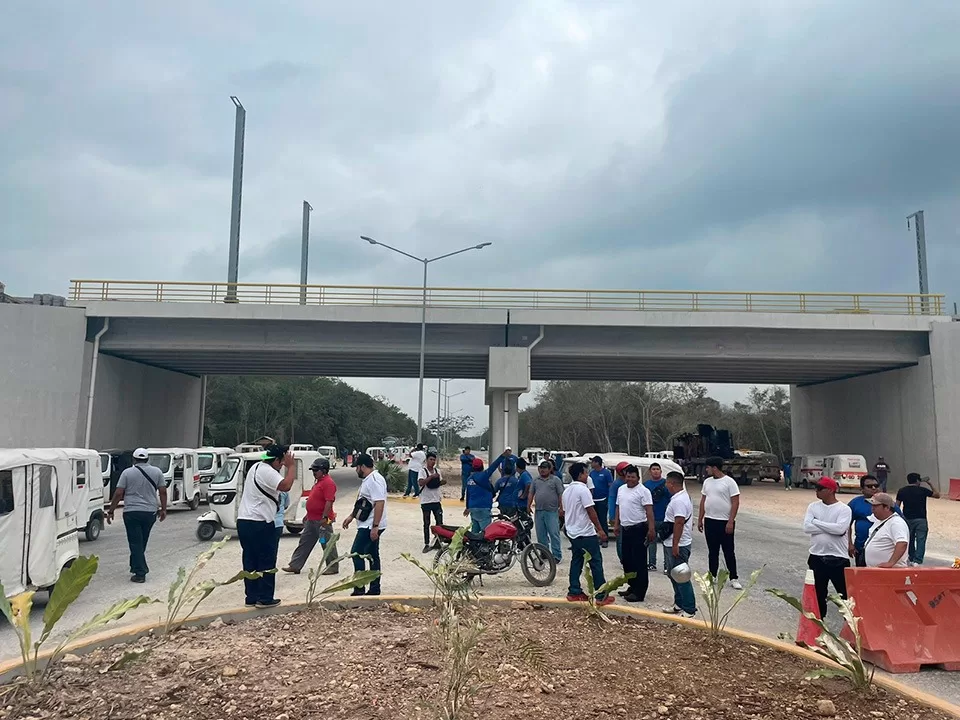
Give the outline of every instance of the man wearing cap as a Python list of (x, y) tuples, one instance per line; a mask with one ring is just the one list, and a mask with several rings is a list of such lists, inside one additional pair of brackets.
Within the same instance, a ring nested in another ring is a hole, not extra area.
[(807, 565), (814, 572), (815, 588), (821, 618), (826, 618), (828, 584), (832, 583), (834, 588), (842, 598), (847, 598), (844, 570), (850, 566), (848, 533), (852, 517), (850, 507), (836, 498), (838, 484), (832, 478), (822, 477), (815, 485), (818, 500), (808, 506), (803, 525), (804, 532), (810, 536), (810, 552)]
[(528, 511), (532, 511), (535, 505), (534, 522), (537, 542), (549, 548), (558, 563), (562, 558), (559, 523), (559, 510), (564, 488), (562, 480), (553, 474), (553, 466), (551, 460), (545, 459), (538, 464), (538, 476), (531, 485), (527, 503)]
[(124, 470), (121, 474), (109, 508), (106, 514), (107, 523), (112, 523), (118, 502), (124, 501), (123, 519), (130, 553), (131, 582), (144, 583), (149, 570), (145, 556), (145, 552), (152, 527), (158, 519), (162, 522), (166, 518), (167, 493), (164, 476), (160, 469), (148, 463), (149, 456), (145, 448), (138, 448), (133, 452), (134, 465)]
[[(325, 457), (315, 459), (310, 468), (314, 475), (315, 483), (306, 501), (306, 512), (303, 530), (296, 548), (287, 567), (282, 568), (284, 572), (299, 574), (316, 545), (320, 543), (324, 551), (333, 534), (333, 523), (336, 518), (334, 507), (337, 487), (329, 473), (330, 463)], [(335, 544), (327, 558), (327, 565), (322, 575), (335, 575), (339, 572), (337, 548)]]
[(886, 493), (878, 493), (870, 499), (876, 521), (870, 531), (864, 546), (864, 555), (867, 567), (890, 568), (898, 568), (909, 567), (907, 554), (910, 537), (910, 533), (907, 523), (896, 511), (894, 498)]
[(463, 515), (471, 517), (471, 532), (480, 533), (492, 522), (492, 506), (495, 489), (490, 479), (493, 474), (507, 459), (511, 454), (508, 447), (485, 471), (481, 459), (476, 457), (473, 461), (473, 471), (468, 479), (467, 485), (466, 506)]
[[(361, 484), (354, 510), (344, 521), (342, 526), (345, 530), (356, 518), (357, 522), (357, 534), (351, 550), (355, 572), (362, 572), (365, 568), (365, 557), (369, 557), (369, 570), (374, 571), (381, 571), (380, 546), (380, 539), (386, 528), (386, 509), (387, 487), (385, 478), (375, 470), (374, 460), (369, 454), (363, 453), (355, 458), (354, 465)], [(368, 595), (376, 596), (381, 594), (381, 580), (379, 576), (369, 584), (368, 591), (363, 587), (353, 588), (352, 596)]]
[[(287, 446), (271, 445), (264, 452), (260, 461), (251, 466), (246, 475), (237, 517), (237, 529), (242, 551), (242, 566), (244, 571), (264, 573), (257, 579), (245, 579), (245, 605), (260, 608), (269, 608), (279, 604), (280, 600), (275, 597), (275, 573), (278, 545), (274, 521), (280, 505), (280, 493), (291, 490), (296, 474), (295, 461)], [(282, 477), (279, 471), (282, 466), (286, 473)]]
[[(591, 490), (595, 505), (595, 509), (605, 534), (609, 532), (608, 518), (609, 514), (609, 500), (610, 488), (613, 483), (613, 477), (609, 470), (604, 467), (603, 460), (600, 456), (594, 456), (591, 460), (591, 469), (588, 475), (593, 486)], [(604, 549), (609, 544), (604, 540), (601, 544)]]
[(897, 506), (901, 509), (910, 531), (908, 558), (910, 565), (921, 565), (924, 561), (926, 540), (928, 532), (927, 509), (927, 498), (940, 498), (940, 493), (934, 490), (931, 485), (916, 472), (907, 474), (907, 486), (903, 487), (897, 492), (896, 501)]

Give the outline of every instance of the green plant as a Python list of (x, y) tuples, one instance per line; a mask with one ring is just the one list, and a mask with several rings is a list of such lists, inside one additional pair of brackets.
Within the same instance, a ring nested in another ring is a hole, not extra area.
[[(98, 570), (99, 560), (97, 556), (80, 556), (68, 567), (62, 571), (43, 613), (43, 627), (39, 639), (33, 643), (30, 622), (34, 591), (26, 591), (7, 600), (2, 584), (0, 584), (0, 610), (14, 628), (20, 646), (24, 675), (31, 681), (37, 678), (38, 657), (40, 649), (49, 638), (56, 625), (70, 606), (86, 588)], [(62, 656), (67, 645), (114, 620), (121, 618), (129, 611), (144, 604), (156, 602), (147, 596), (140, 596), (131, 599), (119, 601), (66, 635), (56, 647), (47, 660), (41, 680)]]
[[(347, 590), (365, 586), (380, 577), (381, 571), (359, 571), (347, 578), (335, 581), (333, 584), (322, 590), (317, 591), (317, 585), (322, 575), (322, 569), (328, 565), (336, 549), (340, 534), (335, 532), (327, 541), (319, 564), (308, 571), (308, 584), (306, 594), (306, 604), (308, 608), (313, 608), (333, 594)], [(346, 556), (338, 556), (335, 562), (345, 561), (357, 557), (369, 557), (352, 553)]]
[(385, 478), (387, 486), (388, 492), (397, 493), (401, 493), (406, 490), (407, 482), (407, 471), (400, 465), (389, 459), (385, 459), (375, 462), (375, 470)]
[(722, 632), (728, 620), (729, 616), (736, 606), (746, 598), (752, 588), (756, 583), (765, 566), (752, 572), (743, 588), (737, 594), (730, 605), (725, 611), (721, 611), (721, 600), (722, 592), (730, 576), (726, 569), (721, 569), (716, 577), (708, 573), (694, 573), (694, 578), (701, 591), (702, 604), (705, 609), (706, 616), (704, 622), (711, 636), (718, 637)]
[(836, 595), (829, 596), (828, 600), (837, 607), (840, 614), (844, 619), (854, 638), (853, 645), (831, 629), (811, 612), (805, 610), (800, 600), (778, 589), (771, 588), (765, 591), (791, 605), (804, 617), (814, 623), (821, 630), (814, 647), (800, 640), (799, 644), (836, 663), (839, 667), (833, 668), (820, 668), (810, 671), (804, 676), (808, 679), (816, 679), (828, 677), (840, 677), (848, 679), (856, 690), (866, 690), (871, 686), (874, 675), (874, 668), (867, 666), (862, 658), (862, 643), (859, 628), (860, 618), (855, 615), (855, 602), (852, 598), (845, 600)]
[[(211, 545), (210, 549), (199, 554), (193, 567), (188, 574), (182, 565), (178, 570), (177, 577), (170, 586), (167, 598), (167, 613), (163, 633), (168, 635), (177, 630), (191, 617), (201, 603), (217, 588), (247, 579), (257, 579), (263, 576), (263, 572), (240, 571), (228, 579), (221, 581), (209, 579), (194, 583), (194, 578), (206, 565), (213, 556), (231, 539), (227, 536), (222, 540)], [(180, 616), (185, 606), (189, 608), (186, 613)], [(275, 568), (266, 572), (273, 573), (277, 572)]]
[(439, 720), (460, 720), (468, 716), (472, 716), (471, 701), (484, 690), (483, 666), (476, 652), (486, 628), (480, 617), (467, 621), (455, 616), (445, 635), (446, 651), (446, 671), (442, 685), (439, 712)]
[(615, 620), (605, 613), (597, 598), (598, 595), (607, 596), (627, 583), (636, 576), (636, 573), (629, 573), (619, 576), (607, 581), (599, 588), (595, 588), (595, 581), (590, 566), (591, 554), (584, 551), (584, 572), (586, 580), (586, 591), (587, 601), (585, 605), (588, 615), (608, 624), (616, 624)]

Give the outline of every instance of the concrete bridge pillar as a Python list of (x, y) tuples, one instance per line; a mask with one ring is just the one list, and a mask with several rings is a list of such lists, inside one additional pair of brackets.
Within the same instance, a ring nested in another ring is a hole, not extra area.
[(490, 439), (489, 450), (492, 458), (508, 445), (519, 453), (519, 395), (530, 390), (529, 349), (525, 347), (497, 347), (489, 349), (489, 361), (486, 388), (486, 403), (490, 409), (489, 415)]
[(791, 387), (791, 410), (794, 455), (815, 454), (862, 454), (870, 469), (882, 455), (891, 468), (888, 490), (896, 491), (906, 483), (906, 473), (913, 472), (930, 477), (932, 484), (946, 494), (950, 477), (960, 477), (960, 370), (960, 322), (934, 322), (930, 334), (930, 354), (922, 357), (916, 366), (812, 385)]

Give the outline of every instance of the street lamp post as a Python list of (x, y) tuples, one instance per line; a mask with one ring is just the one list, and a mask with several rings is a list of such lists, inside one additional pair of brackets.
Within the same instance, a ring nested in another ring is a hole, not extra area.
[(924, 296), (921, 299), (921, 310), (923, 314), (929, 313), (928, 299), (925, 297), (929, 291), (928, 286), (927, 263), (925, 236), (924, 213), (923, 209), (918, 211), (907, 216), (907, 228), (910, 229), (911, 219), (914, 220), (916, 232), (917, 258), (918, 265), (919, 287), (920, 294)]
[(491, 241), (463, 248), (459, 250), (431, 258), (421, 258), (367, 236), (360, 236), (361, 239), (371, 244), (380, 246), (423, 264), (423, 275), (419, 364), (419, 381), (417, 431), (417, 443), (422, 442), (424, 379), (425, 345), (427, 295), (427, 273), (429, 264), (447, 258), (473, 250), (479, 250), (492, 244)]
[(236, 96), (231, 96), (231, 100), (235, 106), (235, 143), (234, 148), (230, 236), (228, 260), (228, 282), (224, 302), (231, 303), (237, 303), (238, 262), (239, 254), (241, 210), (243, 163), (245, 128), (245, 109)]
[(308, 262), (309, 242), (309, 227), (310, 213), (313, 209), (311, 205), (304, 199), (302, 214), (302, 240), (301, 251), (300, 304), (305, 306), (307, 297)]

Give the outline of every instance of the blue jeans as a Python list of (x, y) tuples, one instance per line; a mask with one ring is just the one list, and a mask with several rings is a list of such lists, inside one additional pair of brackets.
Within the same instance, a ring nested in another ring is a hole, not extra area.
[(492, 521), (492, 508), (470, 508), (469, 513), (471, 520), (471, 531), (475, 533), (482, 533), (486, 527), (490, 525)]
[[(696, 610), (696, 601), (693, 587), (690, 581), (679, 585), (668, 572), (669, 578), (674, 590), (674, 606), (679, 608), (688, 613), (694, 614)], [(672, 545), (664, 547), (665, 562), (669, 572), (677, 565), (689, 562), (691, 546), (679, 546), (679, 557), (674, 557), (672, 551)]]
[(461, 479), (461, 492), (460, 501), (464, 500), (466, 496), (467, 482), (469, 478), (469, 474), (462, 474)]
[(146, 576), (149, 571), (145, 557), (145, 553), (151, 530), (157, 518), (157, 512), (137, 511), (123, 511), (122, 516), (130, 552), (130, 573), (137, 576)]
[(419, 486), (418, 479), (419, 473), (416, 471), (412, 471), (408, 470), (408, 475), (407, 486), (404, 495), (405, 497), (410, 495), (419, 496), (421, 490)]
[[(601, 587), (605, 582), (600, 542), (597, 535), (569, 539), (572, 546), (572, 556), (569, 577), (569, 595), (584, 595), (580, 580), (584, 565), (585, 553), (591, 554), (589, 563), (595, 588)], [(607, 594), (598, 594), (595, 599), (603, 600)]]
[(922, 565), (925, 555), (925, 548), (928, 532), (928, 521), (924, 518), (907, 520), (910, 536), (908, 550), (908, 560)]
[(556, 510), (536, 510), (534, 516), (534, 520), (537, 542), (549, 548), (555, 559), (559, 562), (562, 558), (559, 524), (559, 512)]
[[(371, 528), (358, 528), (354, 542), (351, 549), (354, 571), (359, 572), (364, 571), (366, 561), (363, 555), (369, 556), (369, 570), (376, 571), (381, 571), (380, 548), (380, 539), (385, 531), (381, 530), (376, 541), (371, 540)], [(379, 577), (370, 583), (367, 594), (374, 595), (380, 594), (381, 586), (381, 578)]]

